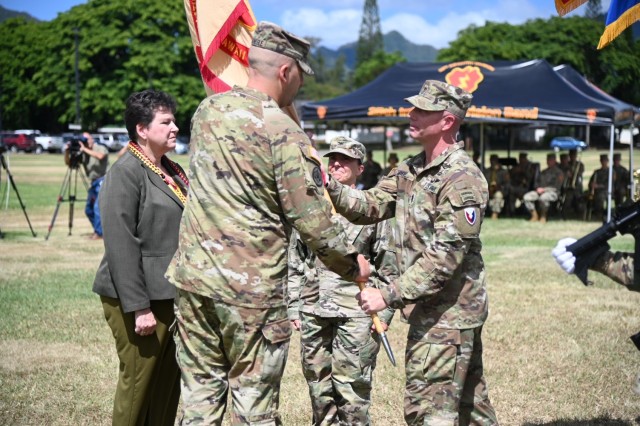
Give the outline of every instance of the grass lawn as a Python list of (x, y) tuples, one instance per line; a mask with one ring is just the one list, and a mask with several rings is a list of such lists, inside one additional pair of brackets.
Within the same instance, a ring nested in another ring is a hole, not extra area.
[[(640, 368), (640, 353), (627, 337), (640, 330), (640, 296), (595, 273), (589, 273), (595, 285), (585, 288), (575, 276), (566, 276), (549, 254), (558, 239), (567, 236), (579, 237), (599, 227), (595, 222), (563, 221), (555, 216), (545, 226), (519, 218), (484, 221), (482, 233), (490, 299), (490, 316), (484, 328), (485, 371), (491, 399), (502, 425), (632, 425), (640, 423), (640, 396), (632, 391)], [(7, 181), (4, 169), (0, 178), (0, 230), (5, 234), (0, 245), (0, 425), (110, 425), (111, 407), (118, 366), (112, 336), (104, 319), (98, 297), (90, 291), (94, 275), (103, 251), (102, 242), (86, 239), (92, 231), (84, 214), (84, 201), (76, 202), (72, 229), (69, 236), (69, 203), (63, 201), (49, 239), (45, 241), (66, 169), (61, 155), (39, 155), (19, 154), (9, 156), (11, 171), (37, 236), (33, 237), (12, 188), (7, 195)], [(402, 425), (405, 335), (408, 327), (396, 318), (388, 334), (399, 365), (393, 368), (381, 350), (375, 375), (372, 411), (373, 425)], [(281, 411), (286, 425), (310, 424), (310, 403), (300, 365), (298, 335), (293, 338), (281, 392)], [(582, 154), (586, 165), (585, 182), (598, 164), (597, 151)], [(614, 250), (633, 250), (633, 239), (627, 235), (610, 241)], [(545, 151), (531, 153), (532, 158), (544, 165)], [(78, 197), (84, 199), (86, 192), (79, 184)], [(187, 156), (180, 156), (177, 161), (186, 166)], [(383, 164), (382, 153), (376, 152), (376, 160)]]

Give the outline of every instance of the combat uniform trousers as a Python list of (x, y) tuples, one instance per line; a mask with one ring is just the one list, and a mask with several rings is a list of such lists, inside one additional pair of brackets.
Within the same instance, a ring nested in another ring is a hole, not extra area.
[(175, 347), (170, 328), (174, 321), (173, 300), (151, 300), (151, 309), (157, 321), (156, 332), (149, 336), (141, 336), (135, 333), (135, 313), (122, 313), (120, 300), (101, 296), (101, 300), (106, 320), (111, 329), (115, 340), (118, 357), (120, 361), (119, 376), (114, 401), (112, 424), (117, 426), (134, 425), (143, 425), (174, 426), (180, 393), (180, 375), (175, 357)]
[(369, 411), (371, 403), (372, 375), (376, 365), (376, 359), (380, 346), (380, 341), (372, 336), (371, 329), (372, 321), (370, 317), (334, 318), (322, 317), (300, 311), (301, 329), (301, 356), (304, 375), (308, 384), (313, 413), (313, 424), (317, 426), (340, 425), (370, 425)]
[(558, 201), (558, 192), (555, 190), (546, 189), (542, 194), (539, 194), (535, 191), (530, 191), (524, 195), (524, 200), (526, 208), (531, 212), (536, 211), (536, 202), (538, 202), (540, 206), (540, 213), (544, 215), (548, 212), (551, 203)]
[(406, 371), (406, 383), (404, 403), (405, 422), (409, 425), (449, 426), (478, 425), (498, 425), (497, 417), (488, 397), (488, 389), (483, 375), (481, 327), (463, 330), (430, 328), (422, 325), (411, 325), (408, 334), (408, 341), (405, 355)]
[(283, 375), (291, 336), (291, 328), (285, 306), (272, 308), (255, 309), (236, 306), (178, 289), (176, 304), (177, 332), (175, 336), (178, 364), (182, 373), (182, 390), (183, 412), (182, 425), (222, 425), (229, 391), (231, 395), (231, 421), (233, 425), (282, 425), (278, 410), (280, 382)]

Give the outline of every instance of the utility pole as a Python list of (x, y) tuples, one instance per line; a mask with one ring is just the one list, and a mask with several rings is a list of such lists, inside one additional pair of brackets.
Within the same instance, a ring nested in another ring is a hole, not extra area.
[(80, 87), (79, 64), (79, 31), (78, 27), (74, 27), (75, 51), (75, 86), (76, 110), (75, 125), (81, 125), (80, 104)]

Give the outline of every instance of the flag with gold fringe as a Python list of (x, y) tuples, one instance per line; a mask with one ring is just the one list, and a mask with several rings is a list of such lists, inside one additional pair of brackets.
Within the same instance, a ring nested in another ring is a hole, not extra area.
[(640, 0), (612, 0), (609, 9), (606, 20), (605, 29), (601, 37), (598, 45), (598, 49), (605, 47), (623, 32), (627, 28), (635, 22), (640, 20)]
[(556, 9), (559, 15), (563, 16), (574, 10), (589, 0), (555, 0)]
[(252, 35), (256, 27), (256, 21), (248, 0), (184, 0), (185, 10), (195, 52), (207, 94), (218, 93), (229, 90), (234, 84), (245, 85), (248, 79), (248, 52), (251, 45)]

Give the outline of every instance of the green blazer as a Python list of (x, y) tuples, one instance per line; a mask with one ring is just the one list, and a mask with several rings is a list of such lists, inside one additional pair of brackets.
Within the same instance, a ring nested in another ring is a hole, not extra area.
[[(105, 253), (97, 272), (92, 290), (99, 295), (119, 299), (124, 312), (132, 312), (150, 307), (150, 300), (172, 299), (175, 295), (175, 287), (163, 276), (178, 246), (178, 233), (183, 207), (182, 203), (161, 177), (147, 167), (136, 157), (127, 151), (108, 171), (99, 194), (99, 205), (102, 222)], [(171, 172), (175, 182), (186, 188), (186, 183), (169, 167), (165, 167)]]

